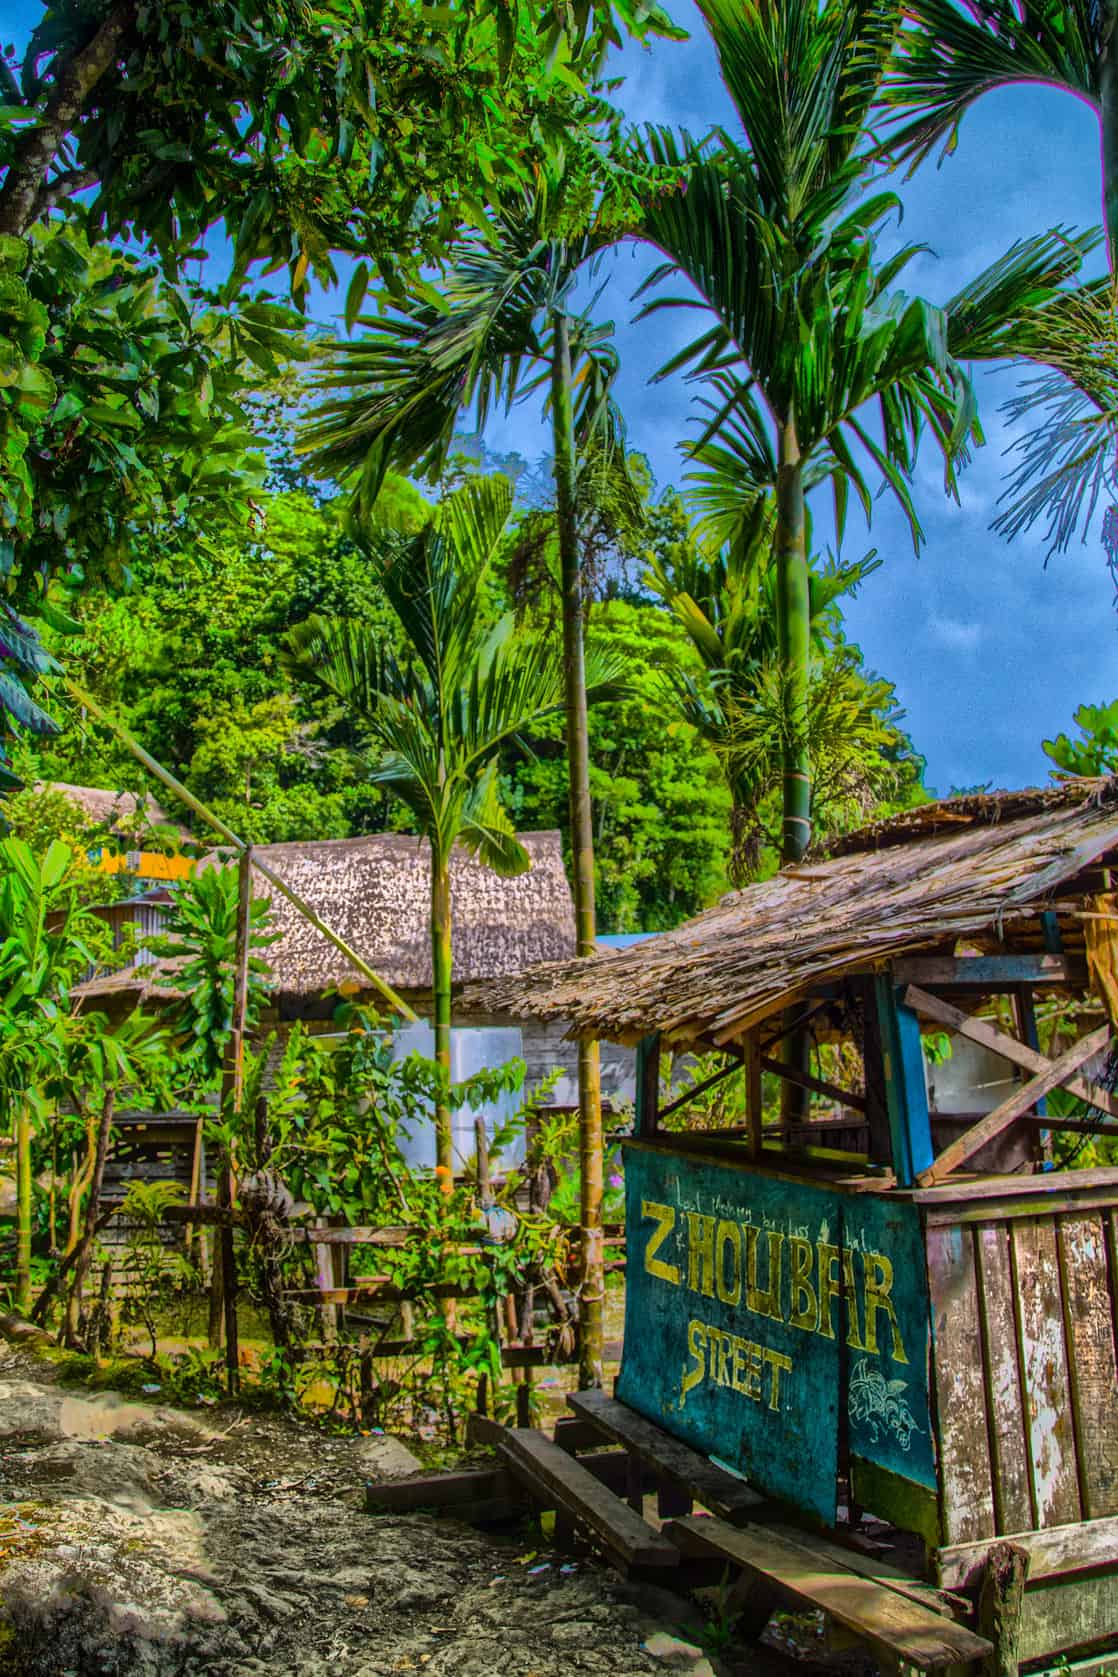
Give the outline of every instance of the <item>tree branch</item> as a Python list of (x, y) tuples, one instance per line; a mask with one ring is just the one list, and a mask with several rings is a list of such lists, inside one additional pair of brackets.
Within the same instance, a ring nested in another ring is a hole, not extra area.
[(77, 193), (95, 185), (98, 179), (96, 171), (89, 169), (69, 169), (43, 185), (36, 194), (28, 220), (28, 227), (36, 224), (46, 212)]
[(37, 203), (44, 188), (44, 178), (62, 143), (83, 112), (91, 92), (113, 63), (136, 10), (130, 0), (123, 0), (106, 17), (88, 43), (72, 56), (59, 73), (38, 125), (26, 131), (15, 148), (15, 154), (0, 191), (0, 234), (24, 236), (34, 223)]

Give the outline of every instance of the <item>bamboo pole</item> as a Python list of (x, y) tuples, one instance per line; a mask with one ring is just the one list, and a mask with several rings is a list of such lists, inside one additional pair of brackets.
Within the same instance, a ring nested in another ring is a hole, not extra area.
[(15, 1132), (17, 1202), (16, 1304), (20, 1311), (26, 1313), (32, 1303), (31, 1269), (33, 1186), (31, 1162), (32, 1132), (30, 1108), (27, 1099), (21, 1095), (17, 1097)]
[[(227, 1047), (222, 1090), (222, 1117), (227, 1123), (240, 1106), (243, 1087), (243, 1056), (248, 990), (251, 926), (253, 849), (249, 846), (241, 851), (238, 866), (239, 886), (236, 931), (232, 1029)], [(212, 1307), (220, 1290), (225, 1332), (227, 1387), (230, 1396), (235, 1396), (239, 1388), (239, 1340), (236, 1310), (237, 1284), (232, 1219), (226, 1219), (221, 1225), (216, 1247), (219, 1260), (214, 1266)], [(219, 1170), (218, 1201), (221, 1209), (232, 1211), (234, 1198), (234, 1184), (229, 1145), (224, 1148)]]
[[(70, 678), (64, 677), (64, 685), (72, 697), (95, 716), (109, 730), (140, 764), (226, 841), (241, 853), (250, 847), (170, 772), (139, 744), (124, 726)], [(255, 869), (296, 908), (298, 912), (344, 955), (357, 970), (365, 976), (388, 1004), (407, 1022), (415, 1022), (418, 1016), (405, 1000), (338, 934), (268, 865), (256, 855), (253, 862)]]
[[(572, 364), (568, 317), (561, 307), (552, 316), (554, 342), (551, 388), (558, 536), (562, 582), (563, 654), (572, 859), (578, 957), (592, 956), (596, 951), (593, 839), (590, 790), (584, 638), (584, 581), (578, 553), (575, 501), (576, 470), (572, 396)], [(599, 1042), (580, 1038), (578, 1046), (581, 1268), (579, 1294), (580, 1345), (579, 1382), (581, 1389), (603, 1386), (603, 1334), (605, 1290), (601, 1224), (603, 1185), (603, 1150)]]

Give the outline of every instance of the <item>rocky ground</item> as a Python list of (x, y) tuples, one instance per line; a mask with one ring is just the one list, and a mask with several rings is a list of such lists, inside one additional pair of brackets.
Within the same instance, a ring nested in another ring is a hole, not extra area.
[(429, 1515), (370, 1516), (363, 1509), (363, 1485), (371, 1479), (415, 1468), (414, 1458), (392, 1440), (339, 1438), (280, 1419), (228, 1410), (197, 1414), (61, 1386), (51, 1365), (22, 1350), (0, 1353), (0, 1672), (11, 1677), (180, 1677), (393, 1677), (400, 1672), (435, 1677), (553, 1677), (599, 1672), (604, 1677), (715, 1677), (719, 1674), (782, 1677), (792, 1665), (773, 1649), (753, 1648), (744, 1664), (721, 1653), (694, 1603), (628, 1585), (591, 1559), (564, 1560), (528, 1525), (498, 1537)]

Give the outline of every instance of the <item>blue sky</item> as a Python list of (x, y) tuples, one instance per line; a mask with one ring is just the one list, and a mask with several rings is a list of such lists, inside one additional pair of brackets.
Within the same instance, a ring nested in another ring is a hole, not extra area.
[[(1076, 705), (1118, 697), (1118, 618), (1097, 534), (1046, 564), (1042, 532), (1008, 543), (988, 529), (1004, 482), (1006, 430), (996, 410), (1016, 381), (1011, 369), (994, 369), (977, 375), (987, 442), (963, 477), (961, 507), (944, 497), (941, 467), (930, 447), (918, 467), (916, 501), (928, 540), (916, 558), (905, 522), (887, 499), (878, 502), (870, 532), (852, 515), (846, 541), (850, 557), (874, 545), (885, 563), (847, 608), (847, 633), (862, 644), (870, 665), (895, 683), (915, 745), (928, 759), (928, 784), (937, 791), (984, 782), (1013, 787), (1047, 778), (1040, 741), (1068, 726)], [(967, 116), (956, 154), (939, 168), (932, 162), (899, 188), (906, 208), (901, 236), (931, 246), (906, 272), (905, 288), (941, 301), (1016, 239), (1058, 223), (1084, 228), (1101, 219), (1097, 128), (1093, 114), (1068, 94), (1024, 86), (989, 96)], [(697, 324), (689, 313), (634, 326), (631, 296), (649, 261), (629, 249), (617, 256), (596, 312), (615, 321), (622, 366), (619, 392), (633, 446), (648, 455), (660, 486), (680, 480), (677, 444), (688, 432), (691, 395), (678, 381), (651, 387), (648, 377)], [(697, 134), (734, 117), (712, 51), (690, 0), (668, 0), (674, 16), (694, 31), (689, 42), (628, 46), (618, 59), (626, 83), (616, 98), (630, 119), (683, 125)], [(525, 408), (490, 426), (491, 446), (534, 456), (547, 446), (535, 412)], [(19, 40), (41, 7), (17, 0), (4, 29)], [(342, 307), (338, 296), (315, 300), (315, 314), (325, 319)]]

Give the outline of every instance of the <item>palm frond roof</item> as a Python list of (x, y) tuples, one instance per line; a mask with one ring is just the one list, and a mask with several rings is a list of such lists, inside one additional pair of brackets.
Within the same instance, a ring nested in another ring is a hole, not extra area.
[(1110, 852), (1118, 865), (1118, 778), (1069, 780), (1046, 788), (965, 796), (922, 806), (852, 834), (764, 882), (748, 886), (673, 931), (627, 950), (556, 963), (467, 990), (464, 1004), (520, 1017), (569, 1022), (569, 1034), (631, 1042), (656, 1031), (679, 1049), (739, 1045), (747, 1032), (825, 983), (878, 968), (900, 954), (1043, 949), (1040, 911), (1055, 909), (1066, 951), (1083, 954), (1083, 897), (1098, 886), (1098, 868)]

